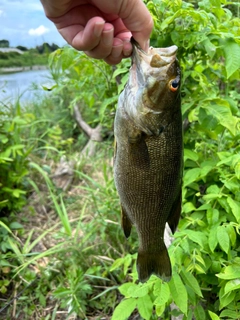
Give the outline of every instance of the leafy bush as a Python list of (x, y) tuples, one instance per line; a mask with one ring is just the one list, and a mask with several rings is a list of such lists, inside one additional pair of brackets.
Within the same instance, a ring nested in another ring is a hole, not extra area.
[[(169, 251), (173, 267), (173, 277), (169, 283), (164, 283), (153, 277), (145, 284), (125, 283), (118, 289), (125, 297), (114, 312), (112, 319), (127, 319), (136, 307), (143, 319), (167, 318), (166, 307), (175, 302), (179, 309), (178, 313), (184, 314), (184, 319), (238, 319), (240, 315), (239, 293), (240, 283), (240, 260), (239, 255), (240, 243), (239, 239), (240, 231), (240, 157), (238, 143), (240, 134), (238, 105), (240, 96), (236, 90), (239, 86), (240, 70), (240, 47), (239, 34), (240, 22), (239, 17), (235, 17), (227, 7), (226, 1), (210, 1), (192, 2), (162, 0), (164, 1), (148, 1), (147, 5), (154, 17), (155, 25), (152, 41), (153, 46), (167, 46), (175, 44), (179, 47), (179, 57), (183, 72), (182, 93), (183, 97), (182, 106), (183, 117), (187, 129), (184, 136), (185, 160), (183, 191), (183, 210), (178, 232)], [(125, 263), (123, 257), (113, 268)], [(134, 273), (133, 280), (137, 278)]]
[(21, 136), (22, 127), (32, 120), (30, 114), (26, 114), (22, 115), (18, 102), (15, 107), (3, 105), (0, 112), (0, 210), (2, 216), (12, 213), (21, 209), (26, 202), (26, 198), (25, 197), (26, 193), (24, 185), (26, 175), (28, 174), (28, 162), (27, 157), (31, 149), (26, 149)]
[[(66, 113), (66, 106), (68, 106), (71, 114), (72, 108), (75, 104), (77, 104), (84, 120), (93, 127), (102, 122), (107, 129), (112, 131), (113, 115), (118, 97), (118, 94), (123, 88), (127, 78), (127, 74), (125, 75), (123, 80), (119, 79), (118, 76), (128, 71), (129, 61), (124, 61), (117, 69), (106, 64), (105, 62), (93, 60), (89, 58), (84, 54), (69, 47), (64, 47), (63, 49), (59, 49), (50, 55), (49, 61), (52, 74), (57, 83), (57, 88), (54, 88), (55, 94), (59, 94), (62, 98), (61, 102)], [(69, 100), (67, 102), (65, 96), (67, 96)]]

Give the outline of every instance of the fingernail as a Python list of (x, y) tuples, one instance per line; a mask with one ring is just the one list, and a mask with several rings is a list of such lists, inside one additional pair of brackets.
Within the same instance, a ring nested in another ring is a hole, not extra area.
[(103, 32), (103, 36), (102, 40), (105, 45), (108, 46), (112, 45), (113, 41), (113, 29), (111, 29)]
[(112, 53), (111, 55), (115, 58), (117, 58), (121, 55), (122, 51), (122, 46), (115, 46), (114, 48), (113, 46)]
[(105, 22), (103, 21), (98, 21), (100, 22), (96, 22), (94, 28), (94, 34), (97, 38), (98, 37), (101, 35)]
[(129, 39), (124, 40), (126, 39), (124, 39), (123, 49), (123, 53), (125, 57), (127, 57), (131, 55), (132, 51), (132, 45), (130, 43)]

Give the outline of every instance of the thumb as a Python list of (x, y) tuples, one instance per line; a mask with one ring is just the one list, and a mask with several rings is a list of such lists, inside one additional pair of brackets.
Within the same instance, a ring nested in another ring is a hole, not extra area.
[(144, 3), (140, 0), (132, 0), (124, 1), (124, 0), (120, 10), (119, 15), (127, 29), (131, 32), (133, 37), (139, 44), (143, 50), (147, 51), (149, 46), (149, 40), (153, 27), (153, 20), (150, 13)]

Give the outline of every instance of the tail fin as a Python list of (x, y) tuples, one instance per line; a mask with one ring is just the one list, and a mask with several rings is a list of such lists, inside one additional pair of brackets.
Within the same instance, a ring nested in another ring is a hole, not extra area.
[(139, 250), (137, 261), (137, 268), (139, 279), (142, 283), (148, 280), (152, 273), (159, 277), (165, 281), (169, 281), (171, 277), (172, 272), (171, 268), (171, 264), (166, 246), (161, 251), (153, 252), (150, 253), (146, 251), (143, 251)]

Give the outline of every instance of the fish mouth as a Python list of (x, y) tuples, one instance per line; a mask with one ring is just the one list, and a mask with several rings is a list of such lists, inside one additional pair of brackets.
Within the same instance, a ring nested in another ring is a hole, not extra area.
[(145, 111), (150, 109), (155, 111), (159, 109), (159, 100), (163, 93), (165, 91), (170, 80), (175, 78), (179, 74), (179, 70), (176, 55), (178, 48), (176, 45), (164, 48), (156, 48), (150, 47), (147, 52), (143, 50), (135, 40), (131, 39), (132, 47), (133, 45), (132, 62), (128, 84), (130, 86), (132, 94), (144, 100), (144, 109)]
[(153, 68), (159, 68), (164, 67), (173, 63), (176, 59), (176, 54), (178, 49), (179, 48), (175, 45), (165, 48), (156, 48), (150, 47), (147, 52), (143, 50), (140, 46), (134, 39), (135, 38), (131, 38), (131, 42), (133, 46), (132, 63), (132, 64), (136, 64), (138, 68), (139, 67), (145, 62), (149, 69), (149, 66)]

